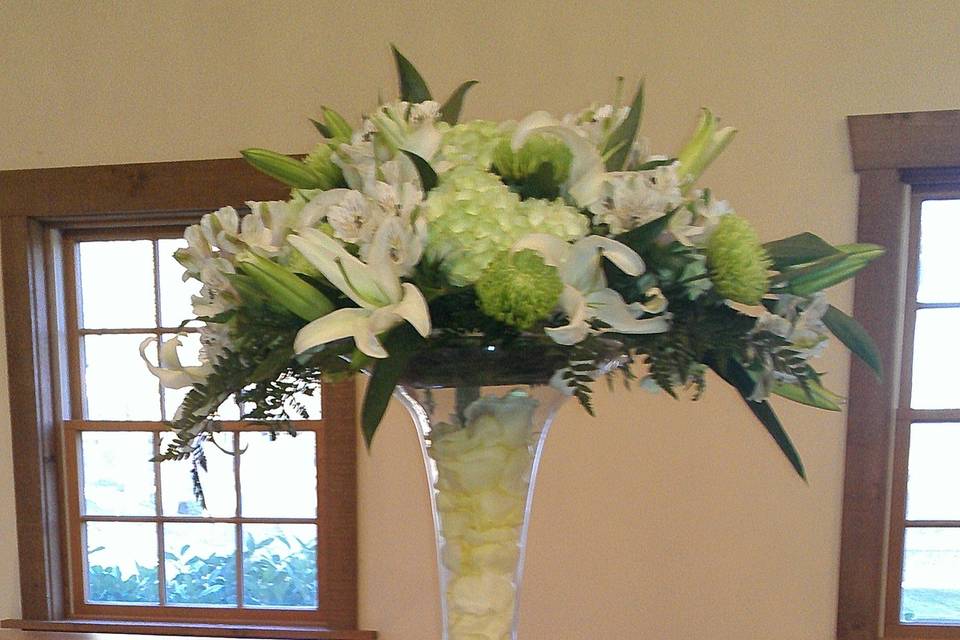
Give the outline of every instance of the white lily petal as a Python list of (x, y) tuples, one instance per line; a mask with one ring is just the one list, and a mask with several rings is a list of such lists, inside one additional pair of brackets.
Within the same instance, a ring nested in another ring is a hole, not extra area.
[(556, 126), (560, 124), (552, 115), (545, 111), (535, 111), (522, 119), (517, 125), (511, 140), (511, 147), (513, 151), (519, 150), (531, 133), (535, 130), (550, 126)]
[(428, 336), (431, 330), (431, 320), (428, 306), (424, 297), (417, 287), (411, 283), (402, 284), (403, 296), (400, 302), (387, 308), (392, 312), (408, 322), (424, 337)]
[(637, 319), (631, 309), (617, 292), (611, 289), (605, 289), (586, 295), (587, 304), (595, 318), (610, 326), (610, 330), (620, 333), (637, 334), (660, 333), (669, 330), (669, 324), (665, 316), (643, 319)]
[(559, 344), (568, 345), (576, 344), (584, 340), (589, 335), (589, 327), (585, 322), (576, 324), (572, 323), (559, 327), (549, 327), (545, 328), (546, 334), (555, 342)]
[(578, 343), (587, 337), (591, 329), (587, 321), (588, 311), (585, 297), (581, 292), (569, 285), (565, 285), (564, 289), (560, 296), (559, 305), (568, 316), (568, 324), (558, 327), (551, 327), (545, 328), (545, 332), (556, 342), (560, 344), (570, 345)]
[(511, 246), (511, 252), (517, 252), (526, 249), (534, 250), (541, 255), (547, 265), (558, 267), (566, 262), (571, 250), (571, 245), (564, 240), (554, 235), (539, 233), (533, 233), (522, 237)]
[(379, 340), (377, 336), (377, 331), (373, 329), (369, 323), (358, 325), (354, 337), (355, 343), (358, 349), (367, 356), (380, 359), (389, 357), (388, 353)]
[(514, 150), (521, 148), (523, 140), (530, 135), (543, 133), (559, 137), (567, 146), (573, 155), (568, 178), (564, 184), (566, 191), (570, 194), (580, 207), (585, 208), (595, 203), (601, 196), (606, 170), (602, 157), (594, 144), (583, 133), (572, 127), (554, 123), (555, 124), (531, 128), (521, 132), (520, 125), (512, 140)]
[(313, 347), (356, 335), (360, 326), (369, 324), (370, 310), (355, 308), (343, 308), (334, 311), (311, 322), (300, 330), (294, 340), (294, 353), (301, 353)]
[(627, 275), (636, 276), (644, 272), (645, 266), (641, 257), (626, 245), (610, 238), (599, 236), (589, 236), (577, 242), (575, 248), (579, 250), (581, 246), (585, 250), (599, 251), (616, 266)]
[(427, 161), (433, 158), (440, 146), (442, 139), (442, 133), (431, 123), (420, 126), (409, 133), (400, 148), (411, 152), (423, 159)]
[(304, 229), (297, 235), (288, 236), (289, 243), (299, 251), (338, 289), (364, 308), (372, 309), (395, 302), (400, 298), (391, 298), (378, 281), (379, 279), (370, 267), (349, 253), (338, 241), (315, 229)]
[(166, 388), (176, 389), (190, 386), (205, 379), (210, 372), (209, 365), (183, 367), (179, 359), (177, 349), (181, 344), (177, 336), (160, 343), (159, 356), (159, 366), (153, 364), (146, 354), (146, 349), (159, 339), (155, 337), (150, 337), (140, 343), (140, 354), (150, 372), (158, 378), (162, 386)]

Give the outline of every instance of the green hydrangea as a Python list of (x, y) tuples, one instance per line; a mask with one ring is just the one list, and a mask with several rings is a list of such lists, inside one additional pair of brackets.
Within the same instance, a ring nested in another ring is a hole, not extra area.
[(441, 175), (439, 184), (429, 195), (421, 210), (429, 223), (429, 233), (426, 245), (426, 258), (440, 264), (450, 283), (456, 286), (464, 286), (475, 282), (494, 258), (522, 237), (531, 233), (547, 233), (572, 242), (588, 233), (589, 221), (576, 209), (565, 205), (561, 200), (549, 201), (530, 198), (523, 201), (493, 174), (464, 165)]
[(556, 186), (561, 184), (568, 178), (572, 159), (572, 153), (564, 142), (555, 137), (543, 135), (533, 135), (527, 139), (521, 148), (515, 152), (511, 148), (510, 140), (504, 139), (496, 147), (493, 154), (493, 166), (506, 182), (516, 183), (538, 172), (541, 165), (546, 163), (552, 166), (552, 181)]
[(326, 143), (321, 143), (302, 160), (304, 164), (329, 180), (331, 184), (338, 185), (343, 183), (343, 175), (340, 167), (333, 162), (334, 150)]
[(439, 159), (457, 166), (468, 165), (487, 170), (491, 164), (494, 150), (497, 146), (510, 132), (497, 122), (482, 120), (476, 120), (453, 126), (446, 130), (443, 135), (439, 152)]
[(768, 270), (771, 264), (770, 260), (752, 227), (746, 219), (731, 213), (723, 216), (707, 242), (705, 249), (709, 274), (715, 288), (720, 295), (733, 301), (751, 305), (758, 304), (768, 289)]
[(507, 251), (494, 258), (477, 281), (475, 285), (480, 308), (488, 316), (523, 330), (531, 328), (537, 321), (547, 317), (556, 305), (563, 288), (563, 283), (556, 268), (546, 264), (539, 254), (531, 250), (524, 250), (514, 253)]

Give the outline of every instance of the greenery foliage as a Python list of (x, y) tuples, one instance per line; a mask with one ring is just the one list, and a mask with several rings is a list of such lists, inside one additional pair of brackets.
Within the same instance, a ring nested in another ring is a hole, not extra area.
[[(258, 541), (248, 534), (245, 539), (243, 554), (245, 606), (315, 607), (317, 602), (316, 542), (291, 541), (281, 534)], [(164, 555), (167, 577), (166, 591), (168, 604), (237, 605), (236, 555), (211, 554), (203, 556), (192, 553), (190, 545), (186, 545), (177, 553), (167, 551)], [(124, 577), (119, 567), (90, 564), (87, 576), (88, 599), (93, 602), (158, 603), (158, 568), (136, 565), (135, 573)], [(270, 551), (279, 544), (286, 552)]]

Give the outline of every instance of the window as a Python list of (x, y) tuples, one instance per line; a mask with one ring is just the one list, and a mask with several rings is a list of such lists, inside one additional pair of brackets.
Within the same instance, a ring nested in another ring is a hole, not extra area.
[[(165, 428), (186, 390), (164, 390), (143, 366), (137, 349), (146, 338), (180, 335), (186, 351), (200, 349), (196, 330), (179, 326), (190, 314), (191, 284), (181, 281), (182, 268), (171, 258), (185, 227), (216, 197), (221, 203), (281, 197), (283, 189), (258, 179), (236, 160), (134, 166), (0, 172), (0, 193), (20, 196), (0, 201), (0, 215), (16, 467), (15, 472), (24, 621), (6, 621), (12, 626), (33, 629), (152, 631), (184, 629), (184, 625), (223, 624), (272, 637), (371, 638), (373, 634), (352, 630), (356, 624), (355, 428), (353, 383), (325, 384), (318, 399), (310, 398), (312, 419), (297, 421), (297, 437), (280, 435), (274, 443), (264, 427), (238, 422), (238, 407), (224, 406), (222, 432), (206, 445), (207, 470), (198, 475), (207, 502), (202, 506), (194, 494), (189, 463), (148, 463), (165, 444)], [(60, 194), (36, 199), (31, 187), (38, 184), (72, 184)], [(190, 191), (204, 186), (218, 192), (215, 196)], [(145, 347), (156, 358), (157, 344)], [(88, 210), (76, 215), (76, 203)]]
[(955, 249), (960, 230), (960, 111), (851, 117), (849, 122), (855, 167), (860, 175), (860, 239), (886, 245), (889, 253), (879, 268), (857, 280), (855, 315), (877, 337), (887, 375), (879, 385), (856, 363), (851, 374), (838, 613), (838, 639), (851, 640), (886, 638), (960, 638), (960, 472), (960, 395), (957, 391), (955, 366), (960, 357), (960, 342), (956, 329), (960, 324), (960, 256)]

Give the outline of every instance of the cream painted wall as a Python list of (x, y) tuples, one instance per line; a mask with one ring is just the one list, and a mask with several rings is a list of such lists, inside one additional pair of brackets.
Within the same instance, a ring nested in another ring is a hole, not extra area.
[[(960, 107), (960, 4), (953, 1), (741, 2), (428, 2), (31, 2), (8, 0), (0, 4), (0, 169), (225, 157), (248, 145), (305, 152), (315, 139), (306, 120), (323, 102), (353, 115), (373, 104), (379, 89), (394, 90), (387, 43), (395, 42), (414, 60), (440, 94), (467, 77), (482, 80), (469, 101), (466, 116), (508, 118), (541, 108), (561, 113), (610, 96), (615, 75), (647, 76), (648, 104), (643, 130), (658, 150), (673, 151), (705, 104), (742, 132), (706, 181), (772, 238), (807, 228), (840, 243), (854, 236), (856, 184), (849, 162), (844, 116), (853, 113), (944, 109)], [(781, 412), (808, 466), (810, 485), (800, 482), (731, 392), (715, 383), (699, 404), (636, 393), (599, 393), (598, 419), (587, 418), (571, 405), (562, 411), (547, 446), (531, 531), (521, 637), (529, 639), (632, 638), (825, 640), (834, 632), (844, 418), (788, 405)], [(414, 432), (394, 407), (370, 454), (360, 458), (361, 612), (363, 626), (380, 630), (383, 640), (428, 640), (439, 637), (427, 498)], [(18, 615), (9, 421), (2, 413), (0, 427), (0, 616)], [(823, 363), (835, 388), (844, 389), (848, 359), (835, 348)]]

